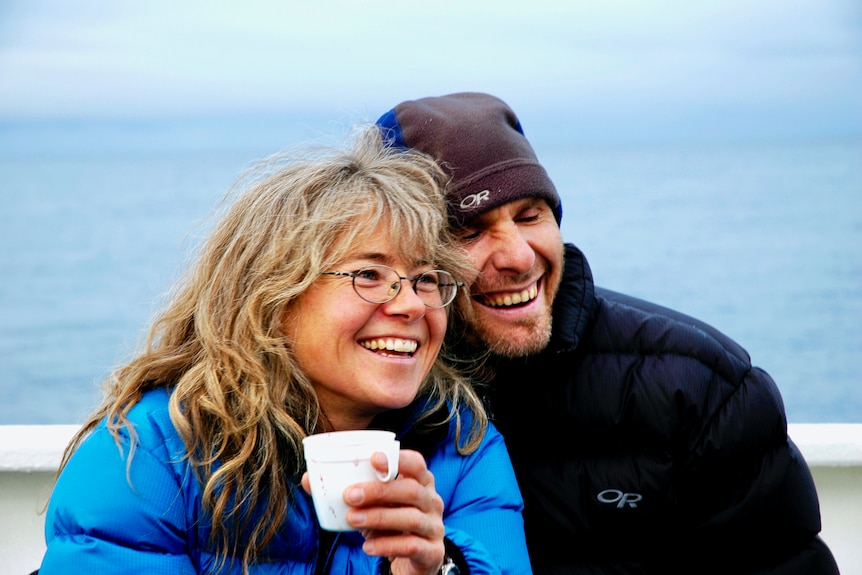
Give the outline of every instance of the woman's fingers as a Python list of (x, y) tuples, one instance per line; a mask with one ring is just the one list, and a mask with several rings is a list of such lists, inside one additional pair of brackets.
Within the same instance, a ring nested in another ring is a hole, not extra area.
[[(442, 519), (443, 501), (436, 491), (433, 474), (429, 471), (422, 455), (412, 450), (401, 450), (398, 479), (388, 482), (367, 482), (354, 485), (345, 490), (345, 500), (351, 507), (347, 517), (349, 523), (362, 531), (366, 538), (364, 550), (372, 555), (389, 557), (394, 566), (398, 564), (398, 571), (421, 573), (439, 567), (445, 551), (443, 541), (445, 531)], [(373, 460), (375, 467), (382, 471), (386, 470), (386, 458), (376, 454)]]
[[(360, 483), (348, 487), (344, 494), (345, 500), (351, 508), (347, 516), (348, 523), (359, 530), (366, 539), (362, 549), (370, 555), (386, 557), (390, 559), (392, 572), (397, 575), (417, 575), (436, 572), (442, 563), (445, 552), (443, 541), (445, 530), (442, 519), (444, 507), (442, 499), (436, 491), (434, 477), (427, 467), (424, 457), (416, 451), (402, 450), (399, 454), (398, 478), (389, 482), (376, 481)], [(386, 457), (381, 453), (375, 453), (371, 462), (377, 470), (386, 473), (388, 466)], [(307, 472), (301, 477), (301, 485), (310, 494), (310, 480)]]
[[(427, 484), (433, 481), (433, 474), (427, 469), (427, 465), (423, 456), (418, 452), (411, 450), (401, 450), (399, 455), (398, 472), (398, 477), (411, 477), (423, 484)], [(372, 455), (372, 465), (379, 471), (385, 473), (388, 469), (388, 463), (384, 454), (378, 452)]]
[[(402, 450), (400, 455), (399, 474), (398, 478), (390, 482), (381, 482), (377, 481), (360, 483), (350, 486), (344, 493), (346, 503), (354, 508), (348, 516), (348, 521), (353, 511), (374, 509), (381, 511), (399, 507), (415, 508), (424, 513), (438, 514), (442, 519), (443, 503), (436, 491), (433, 474), (429, 471), (421, 454), (410, 450)], [(385, 457), (375, 453), (374, 466), (385, 471)], [(386, 528), (382, 523), (371, 527)]]

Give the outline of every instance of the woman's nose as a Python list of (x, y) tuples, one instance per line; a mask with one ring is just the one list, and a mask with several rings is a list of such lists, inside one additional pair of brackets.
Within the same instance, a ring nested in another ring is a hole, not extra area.
[(401, 287), (396, 296), (391, 300), (383, 304), (387, 313), (395, 315), (404, 315), (413, 318), (417, 318), (422, 317), (425, 313), (426, 307), (424, 302), (413, 288), (413, 284), (411, 280), (401, 279)]

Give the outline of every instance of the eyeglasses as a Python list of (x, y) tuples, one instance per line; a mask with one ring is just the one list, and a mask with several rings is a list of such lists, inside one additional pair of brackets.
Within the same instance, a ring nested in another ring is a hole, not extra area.
[(362, 299), (370, 303), (379, 304), (387, 303), (395, 298), (400, 291), (403, 279), (412, 282), (412, 288), (427, 307), (434, 308), (443, 308), (454, 300), (458, 288), (465, 285), (461, 282), (457, 282), (451, 274), (442, 270), (430, 270), (413, 277), (400, 276), (399, 272), (388, 266), (376, 264), (365, 266), (354, 272), (346, 272), (340, 271), (324, 272), (320, 275), (330, 275), (351, 277), (354, 290)]

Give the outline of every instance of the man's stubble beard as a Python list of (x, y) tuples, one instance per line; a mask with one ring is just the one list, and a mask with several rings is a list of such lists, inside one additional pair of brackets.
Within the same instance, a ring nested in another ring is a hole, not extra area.
[(547, 313), (543, 313), (538, 317), (534, 317), (511, 324), (504, 329), (495, 328), (490, 322), (486, 322), (480, 317), (476, 318), (473, 328), (474, 344), (484, 345), (491, 354), (508, 358), (523, 357), (539, 353), (549, 345), (552, 332), (552, 316), (549, 309)]
[(464, 327), (463, 331), (459, 330), (461, 340), (474, 349), (486, 354), (490, 354), (506, 358), (526, 357), (543, 351), (549, 344), (552, 336), (553, 314), (553, 304), (558, 294), (564, 273), (565, 263), (565, 247), (561, 245), (558, 262), (559, 272), (554, 286), (546, 294), (543, 311), (522, 320), (514, 322), (505, 322), (489, 320), (482, 313), (481, 304), (468, 299), (464, 301), (465, 305), (459, 306), (456, 323)]
[(517, 321), (509, 322), (486, 316), (482, 313), (481, 304), (472, 301), (472, 309), (468, 314), (466, 339), (471, 346), (493, 355), (508, 358), (525, 357), (539, 353), (547, 347), (552, 336), (553, 314), (553, 302), (559, 290), (559, 281), (545, 299), (541, 312)]

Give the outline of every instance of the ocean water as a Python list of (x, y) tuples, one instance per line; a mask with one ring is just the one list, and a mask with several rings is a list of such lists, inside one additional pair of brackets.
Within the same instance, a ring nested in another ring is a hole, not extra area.
[[(862, 422), (862, 140), (787, 144), (622, 146), (535, 145), (564, 199), (563, 237), (582, 248), (590, 261), (597, 284), (660, 303), (705, 320), (738, 341), (778, 383), (791, 422)], [(12, 153), (0, 151), (0, 424), (78, 424), (98, 402), (100, 381), (140, 343), (146, 326), (202, 230), (199, 225), (234, 180), (263, 150), (203, 152), (124, 153), (120, 150), (74, 154), (63, 152)]]

